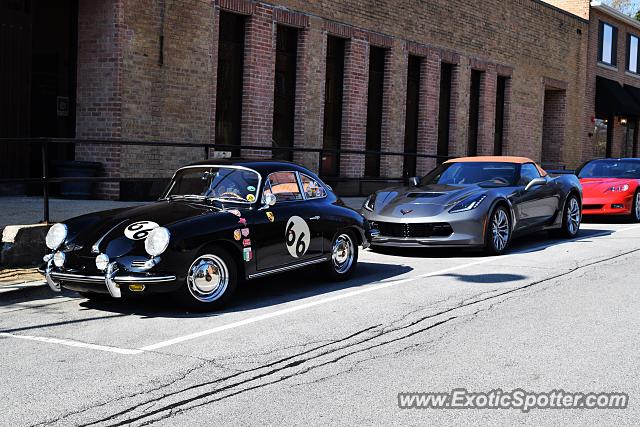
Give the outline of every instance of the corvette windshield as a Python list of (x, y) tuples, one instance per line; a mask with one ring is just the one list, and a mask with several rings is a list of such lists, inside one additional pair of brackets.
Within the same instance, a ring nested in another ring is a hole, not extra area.
[(623, 178), (640, 179), (640, 160), (610, 160), (605, 159), (601, 160), (595, 160), (588, 163), (582, 167), (578, 174), (579, 178)]
[(170, 184), (164, 198), (205, 198), (227, 202), (252, 203), (256, 201), (260, 180), (259, 174), (255, 171), (243, 168), (224, 166), (208, 166), (204, 167), (192, 167), (179, 170)]
[(516, 180), (517, 164), (500, 162), (461, 162), (459, 163), (447, 163), (439, 166), (422, 179), (421, 185), (437, 184), (450, 185), (468, 185), (473, 184), (487, 186), (508, 186), (515, 185)]

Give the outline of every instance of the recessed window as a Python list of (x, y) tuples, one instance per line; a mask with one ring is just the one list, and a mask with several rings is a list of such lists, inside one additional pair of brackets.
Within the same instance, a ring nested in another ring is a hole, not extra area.
[(627, 70), (633, 73), (638, 73), (638, 63), (639, 43), (639, 39), (637, 36), (629, 34), (627, 40)]
[(599, 32), (599, 53), (598, 58), (599, 62), (616, 67), (617, 61), (617, 41), (618, 29), (608, 24), (600, 21)]

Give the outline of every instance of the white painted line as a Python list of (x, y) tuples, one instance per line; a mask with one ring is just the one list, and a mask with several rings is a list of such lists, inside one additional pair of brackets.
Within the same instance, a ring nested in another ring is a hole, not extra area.
[[(552, 247), (558, 246), (559, 242), (547, 242), (543, 244), (501, 256), (489, 257), (476, 261), (416, 276), (371, 286), (361, 289), (340, 294), (256, 316), (235, 322), (204, 330), (146, 346), (139, 349), (141, 351), (149, 351), (156, 350), (187, 341), (262, 321), (315, 307), (329, 303), (399, 285), (409, 282), (430, 277), (437, 276), (498, 260), (502, 260), (511, 257)], [(587, 237), (581, 236), (571, 239), (567, 239), (560, 243), (561, 244), (576, 241), (587, 238), (607, 236), (611, 233), (607, 231), (593, 234)], [(640, 228), (640, 224), (614, 232), (628, 231), (633, 229)]]
[(126, 355), (133, 355), (142, 353), (142, 350), (134, 349), (124, 349), (115, 347), (92, 344), (69, 340), (47, 337), (42, 337), (4, 333), (0, 332), (0, 337), (14, 338), (19, 339), (42, 342), (53, 344), (65, 345), (66, 346), (83, 348)]

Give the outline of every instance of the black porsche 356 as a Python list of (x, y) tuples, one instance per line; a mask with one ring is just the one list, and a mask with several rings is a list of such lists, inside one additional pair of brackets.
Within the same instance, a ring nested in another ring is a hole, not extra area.
[(286, 162), (262, 161), (202, 162), (178, 169), (159, 201), (147, 205), (88, 214), (54, 225), (47, 234), (46, 243), (52, 252), (44, 257), (45, 265), (42, 270), (50, 287), (55, 291), (65, 288), (77, 291), (89, 299), (107, 293), (115, 298), (134, 293), (175, 292), (183, 302), (194, 308), (211, 309), (219, 307), (228, 302), (240, 281), (253, 279), (308, 266), (319, 265), (332, 280), (344, 280), (352, 276), (358, 260), (358, 246), (368, 247), (371, 236), (367, 221), (357, 212), (348, 208), (314, 173), (300, 166)]

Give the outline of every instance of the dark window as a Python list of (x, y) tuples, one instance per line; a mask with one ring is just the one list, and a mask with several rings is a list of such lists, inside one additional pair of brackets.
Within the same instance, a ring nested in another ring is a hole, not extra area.
[[(217, 82), (216, 107), (216, 144), (240, 146), (241, 132), (244, 45), (245, 33), (245, 17), (222, 11), (220, 15), (220, 25)], [(240, 148), (232, 150), (232, 156), (240, 156)]]
[(521, 169), (519, 185), (524, 186), (528, 185), (532, 180), (541, 176), (536, 166), (530, 163), (521, 165)]
[(617, 62), (617, 47), (618, 29), (604, 22), (600, 21), (599, 26), (599, 30), (598, 61), (607, 65), (616, 66)]
[[(450, 125), (451, 107), (452, 80), (453, 64), (441, 63), (440, 88), (439, 109), (438, 132), (437, 156), (449, 156)], [(439, 158), (437, 163), (441, 163), (446, 159), (442, 158)]]
[(469, 118), (468, 135), (468, 155), (473, 156), (477, 155), (478, 130), (479, 124), (480, 93), (480, 87), (482, 72), (477, 70), (472, 70), (471, 75), (470, 98)]
[[(293, 148), (294, 131), (295, 99), (298, 31), (294, 28), (278, 25), (277, 30), (277, 41), (274, 90), (274, 115), (272, 140), (274, 148)], [(292, 160), (292, 150), (273, 150), (273, 158), (283, 160)]]
[(639, 47), (639, 39), (636, 35), (628, 34), (627, 39), (627, 46), (626, 69), (633, 73), (638, 73)]
[[(386, 51), (384, 49), (371, 46), (370, 51), (369, 72), (368, 93), (367, 116), (366, 139), (366, 150), (377, 151), (381, 151), (381, 139), (384, 87), (384, 81), (385, 75), (384, 71)], [(365, 176), (374, 177), (380, 177), (380, 154), (367, 154), (365, 158)]]
[[(324, 125), (323, 148), (329, 150), (339, 150), (341, 139), (344, 67), (345, 41), (339, 38), (328, 36), (327, 42), (326, 80), (325, 91)], [(337, 152), (325, 152), (322, 157), (321, 172), (322, 176), (337, 176), (339, 172), (339, 157)]]
[(503, 151), (504, 123), (505, 115), (505, 107), (507, 80), (509, 78), (502, 76), (498, 76), (497, 82), (496, 97), (495, 127), (494, 140), (494, 155), (502, 155)]
[[(408, 61), (407, 97), (406, 102), (405, 133), (404, 152), (413, 154), (417, 153), (418, 125), (419, 110), (420, 74), (421, 58), (410, 55)], [(404, 161), (403, 177), (413, 177), (417, 173), (415, 156), (405, 156)]]

